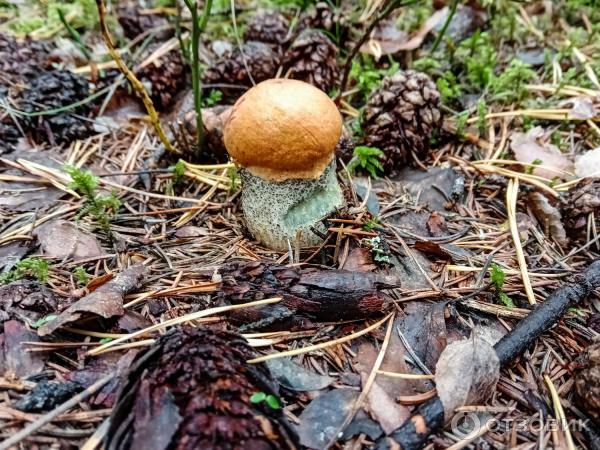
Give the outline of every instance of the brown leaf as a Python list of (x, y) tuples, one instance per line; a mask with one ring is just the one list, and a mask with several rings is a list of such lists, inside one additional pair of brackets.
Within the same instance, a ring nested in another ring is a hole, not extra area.
[(439, 23), (443, 20), (447, 13), (449, 7), (444, 7), (433, 14), (429, 17), (418, 31), (407, 41), (400, 46), (399, 50), (413, 50), (419, 48), (422, 44), (425, 38), (436, 26)]
[(447, 231), (447, 229), (444, 217), (435, 210), (429, 217), (426, 224), (428, 230), (432, 236), (439, 236), (445, 234)]
[(361, 247), (356, 247), (351, 250), (346, 259), (342, 268), (344, 270), (352, 271), (357, 272), (370, 272), (374, 271), (377, 267), (374, 263), (371, 255), (371, 251), (367, 248)]
[(175, 235), (178, 238), (188, 238), (193, 237), (208, 236), (210, 235), (210, 231), (208, 228), (195, 226), (186, 226), (176, 230)]
[[(406, 407), (396, 402), (394, 398), (376, 381), (372, 385), (367, 395), (366, 402), (366, 407), (372, 416), (379, 424), (387, 435), (402, 425), (411, 415), (410, 410)], [(369, 374), (363, 373), (363, 385), (368, 375)]]
[(400, 319), (398, 326), (412, 349), (432, 373), (440, 355), (446, 346), (448, 341), (446, 325), (444, 313), (445, 307), (445, 303), (438, 303), (430, 305), (415, 304), (411, 313)]
[(4, 321), (4, 331), (2, 335), (2, 362), (1, 366), (2, 372), (20, 378), (25, 378), (38, 373), (44, 369), (47, 356), (45, 353), (37, 352), (26, 352), (23, 342), (39, 342), (40, 340), (36, 333), (26, 328), (21, 322), (14, 320)]
[(50, 257), (62, 259), (71, 258), (76, 260), (97, 257), (105, 254), (95, 236), (80, 229), (76, 224), (62, 220), (56, 220), (43, 225), (35, 230), (34, 233), (40, 244), (45, 255)]
[(372, 55), (377, 59), (385, 55), (395, 54), (402, 49), (409, 37), (407, 33), (398, 29), (394, 20), (390, 19), (380, 22), (377, 26), (366, 43), (362, 45), (360, 51)]
[(123, 306), (123, 296), (133, 290), (140, 286), (149, 270), (146, 266), (138, 265), (129, 268), (120, 273), (112, 280), (79, 300), (59, 314), (57, 318), (44, 324), (38, 331), (39, 336), (43, 336), (51, 333), (63, 325), (76, 321), (85, 313), (96, 315), (106, 318), (122, 315), (124, 311)]
[(533, 174), (547, 178), (552, 179), (557, 176), (561, 178), (565, 178), (571, 176), (574, 171), (574, 165), (567, 157), (563, 155), (557, 147), (551, 144), (538, 142), (544, 134), (544, 130), (540, 127), (536, 127), (524, 133), (520, 132), (516, 132), (512, 134), (510, 147), (514, 154), (517, 161), (528, 163), (537, 165), (533, 169)]
[(467, 405), (478, 405), (487, 400), (494, 390), (499, 378), (500, 363), (493, 347), (474, 333), (470, 338), (449, 344), (442, 353), (436, 365), (435, 379), (438, 395), (444, 407), (446, 421), (450, 420), (455, 414), (455, 409)]
[(533, 191), (528, 194), (528, 200), (529, 206), (538, 221), (541, 225), (545, 233), (554, 239), (559, 245), (564, 246), (568, 243), (568, 241), (562, 221), (562, 217), (558, 209), (551, 205), (547, 197), (541, 193), (536, 191)]

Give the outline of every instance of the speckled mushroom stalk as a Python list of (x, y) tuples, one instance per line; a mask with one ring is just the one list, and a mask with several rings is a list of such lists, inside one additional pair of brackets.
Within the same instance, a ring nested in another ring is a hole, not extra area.
[(246, 223), (249, 230), (258, 241), (275, 250), (285, 251), (299, 239), (301, 248), (319, 245), (326, 230), (323, 219), (345, 203), (336, 176), (334, 150), (342, 131), (342, 121), (336, 106), (325, 93), (306, 83), (294, 80), (275, 79), (262, 82), (245, 93), (233, 107), (224, 129), (224, 140), (227, 150), (238, 166), (242, 185), (241, 199)]

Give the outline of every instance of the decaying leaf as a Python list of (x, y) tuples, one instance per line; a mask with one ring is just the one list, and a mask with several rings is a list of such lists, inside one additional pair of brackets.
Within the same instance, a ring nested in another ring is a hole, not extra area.
[(378, 59), (382, 56), (396, 53), (403, 49), (403, 47), (408, 39), (408, 35), (406, 32), (399, 30), (394, 19), (381, 21), (371, 35), (369, 40), (361, 47), (360, 52), (372, 55), (377, 59)]
[(122, 315), (124, 311), (123, 306), (123, 296), (140, 286), (149, 270), (146, 266), (138, 265), (126, 269), (109, 282), (103, 285), (96, 290), (77, 301), (65, 310), (59, 314), (57, 318), (45, 324), (38, 330), (38, 335), (43, 336), (49, 334), (68, 323), (76, 321), (84, 314), (91, 314), (100, 316), (106, 318)]
[(434, 210), (429, 217), (426, 224), (429, 232), (432, 236), (439, 236), (447, 232), (447, 228), (445, 218), (441, 214)]
[(551, 180), (556, 177), (565, 178), (572, 176), (574, 169), (573, 163), (565, 156), (560, 151), (556, 146), (548, 143), (538, 143), (545, 131), (540, 127), (535, 127), (525, 133), (519, 132), (512, 133), (510, 146), (515, 155), (516, 160), (522, 162), (534, 165), (532, 173), (535, 175), (541, 176)]
[(374, 263), (370, 249), (363, 247), (355, 247), (349, 252), (348, 256), (344, 262), (342, 269), (350, 271), (363, 272), (369, 272), (374, 271), (377, 267)]
[(590, 97), (576, 97), (568, 102), (571, 103), (571, 108), (569, 112), (569, 119), (584, 120), (591, 119), (597, 116), (598, 112), (596, 109), (592, 100)]
[(457, 172), (451, 168), (431, 167), (426, 171), (419, 170), (408, 167), (399, 172), (398, 176), (393, 179), (393, 181), (404, 187), (419, 204), (427, 205), (430, 211), (436, 210), (443, 211), (447, 202), (452, 196), (453, 191), (456, 181), (460, 178)]
[(563, 246), (568, 243), (566, 232), (562, 222), (562, 217), (558, 209), (552, 205), (550, 203), (547, 197), (541, 193), (536, 191), (532, 191), (528, 195), (529, 206), (546, 234), (553, 238), (559, 245)]
[[(396, 402), (395, 398), (389, 395), (379, 384), (376, 380), (372, 385), (367, 395), (365, 406), (371, 415), (379, 424), (385, 433), (388, 434), (402, 425), (411, 415), (410, 410), (406, 407)], [(363, 384), (365, 381), (368, 374), (363, 374)]]
[(315, 373), (306, 369), (302, 366), (285, 357), (272, 360), (266, 362), (273, 377), (278, 381), (280, 385), (288, 389), (298, 391), (314, 391), (322, 389), (328, 386), (335, 381), (332, 377)]
[(52, 291), (47, 287), (35, 281), (20, 280), (0, 287), (0, 323), (10, 319), (14, 319), (27, 323), (31, 325), (43, 317), (56, 311), (58, 305), (58, 301)]
[(412, 312), (399, 320), (398, 327), (403, 334), (414, 352), (432, 373), (439, 357), (447, 344), (447, 335), (445, 317), (444, 315), (445, 303), (436, 303), (431, 305), (414, 305)]
[(483, 339), (474, 334), (470, 338), (449, 344), (442, 353), (436, 365), (435, 380), (438, 395), (444, 407), (446, 422), (454, 416), (456, 408), (468, 405), (476, 405), (486, 401), (494, 390), (499, 378), (500, 363), (493, 347)]
[(324, 449), (329, 442), (336, 436), (359, 395), (358, 391), (347, 389), (335, 389), (318, 396), (306, 407), (300, 416), (300, 424), (298, 428), (298, 433), (301, 444), (309, 448), (317, 450)]
[(37, 352), (27, 352), (23, 342), (39, 342), (40, 340), (36, 333), (28, 329), (20, 322), (16, 320), (10, 320), (5, 322), (3, 332), (0, 336), (0, 370), (5, 376), (21, 378), (26, 378), (39, 373), (44, 369), (46, 361), (48, 357), (45, 353)]
[(590, 177), (600, 177), (600, 147), (593, 149), (588, 151), (584, 153), (577, 158), (575, 162), (575, 174), (579, 177), (583, 178)]
[(62, 259), (69, 258), (76, 260), (101, 256), (105, 254), (95, 236), (84, 231), (75, 224), (64, 220), (56, 220), (43, 225), (35, 230), (34, 234), (40, 244), (45, 255), (50, 257)]

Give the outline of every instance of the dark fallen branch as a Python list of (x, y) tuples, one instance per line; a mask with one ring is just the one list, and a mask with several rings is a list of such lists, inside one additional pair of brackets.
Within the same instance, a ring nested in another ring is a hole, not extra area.
[[(517, 324), (514, 329), (503, 337), (494, 347), (502, 366), (506, 366), (518, 356), (557, 321), (568, 308), (584, 300), (592, 290), (600, 287), (600, 260), (592, 262), (583, 275), (577, 276), (573, 282), (568, 283), (552, 292), (548, 297), (545, 302)], [(419, 406), (411, 418), (389, 436), (380, 439), (377, 443), (377, 450), (417, 450), (423, 448), (430, 435), (438, 431), (443, 427), (444, 419), (444, 410), (440, 399), (436, 396)]]
[(378, 273), (337, 270), (320, 270), (310, 267), (286, 266), (262, 262), (231, 262), (218, 269), (223, 281), (218, 296), (225, 304), (240, 304), (272, 297), (283, 297), (282, 302), (276, 305), (247, 308), (231, 313), (228, 318), (240, 327), (240, 331), (276, 326), (303, 328), (310, 320), (323, 321), (355, 320), (380, 313), (384, 307), (392, 299), (380, 290), (396, 287), (400, 284), (396, 277)]

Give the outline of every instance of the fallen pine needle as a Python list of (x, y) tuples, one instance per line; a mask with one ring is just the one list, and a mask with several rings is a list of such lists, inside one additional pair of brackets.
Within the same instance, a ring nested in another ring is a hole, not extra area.
[(552, 381), (548, 375), (544, 373), (544, 379), (548, 387), (551, 396), (556, 419), (559, 423), (565, 435), (568, 450), (575, 450), (576, 448), (569, 429), (567, 420), (561, 403), (560, 398)]
[(137, 331), (126, 335), (88, 351), (87, 354), (91, 356), (99, 354), (109, 348), (125, 342), (125, 341), (139, 337), (154, 331), (196, 320), (205, 317), (219, 314), (224, 312), (256, 306), (276, 303), (281, 301), (282, 297), (277, 297), (248, 303), (211, 308), (201, 311), (189, 314), (168, 320)]
[(377, 374), (393, 378), (406, 379), (412, 379), (410, 380), (419, 379), (434, 379), (436, 376), (429, 374), (415, 374), (401, 373), (378, 370)]
[(273, 353), (246, 361), (253, 364), (279, 358), (288, 357), (311, 352), (346, 342), (352, 340), (370, 332), (378, 327), (391, 317), (392, 312), (381, 320), (370, 326), (358, 332), (330, 341), (301, 348), (277, 353)]
[(508, 217), (510, 229), (521, 273), (522, 280), (527, 297), (530, 304), (536, 304), (535, 296), (533, 290), (529, 276), (526, 262), (520, 238), (516, 217), (516, 207), (519, 188), (519, 178), (509, 180), (506, 193)]

